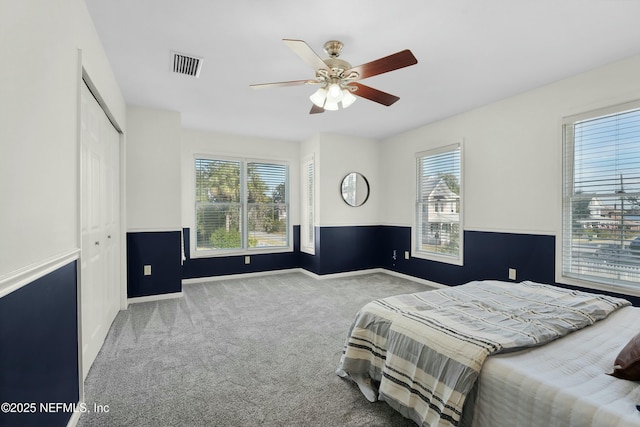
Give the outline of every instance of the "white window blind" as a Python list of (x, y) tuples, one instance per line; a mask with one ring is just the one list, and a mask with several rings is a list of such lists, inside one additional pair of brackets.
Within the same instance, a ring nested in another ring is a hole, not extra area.
[(196, 159), (196, 250), (233, 249), (242, 248), (242, 210), (241, 161), (203, 159)]
[(302, 215), (300, 231), (300, 245), (303, 252), (311, 254), (315, 254), (315, 226), (314, 189), (315, 182), (314, 171), (314, 158), (310, 157), (303, 161), (302, 168)]
[(461, 260), (462, 247), (461, 230), (461, 177), (460, 144), (449, 146), (417, 154), (416, 217), (416, 225), (414, 232), (415, 254), (420, 255), (433, 255), (439, 258), (448, 258), (452, 260)]
[(564, 165), (562, 269), (565, 276), (621, 287), (640, 287), (640, 103), (621, 106), (584, 115), (567, 118), (564, 123)]
[(252, 248), (280, 248), (289, 246), (289, 232), (288, 165), (256, 161), (199, 158), (195, 158), (196, 184), (196, 212), (195, 251), (237, 251)]
[(251, 162), (247, 163), (248, 181), (247, 190), (248, 200), (247, 207), (248, 247), (284, 247), (288, 245), (288, 219), (289, 215), (288, 202), (288, 167), (283, 164), (277, 164), (257, 162)]

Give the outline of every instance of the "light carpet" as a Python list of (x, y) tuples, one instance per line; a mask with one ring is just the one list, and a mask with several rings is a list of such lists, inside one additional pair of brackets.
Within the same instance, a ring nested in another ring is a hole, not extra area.
[[(80, 416), (79, 426), (397, 426), (416, 426), (382, 402), (369, 403), (352, 382), (340, 378), (335, 373), (349, 327), (357, 311), (369, 301), (394, 295), (428, 290), (428, 286), (382, 273), (319, 280), (297, 272), (183, 285), (183, 298), (135, 304), (118, 314), (85, 382), (85, 401), (90, 412)], [(94, 404), (109, 409), (104, 413), (93, 412)]]

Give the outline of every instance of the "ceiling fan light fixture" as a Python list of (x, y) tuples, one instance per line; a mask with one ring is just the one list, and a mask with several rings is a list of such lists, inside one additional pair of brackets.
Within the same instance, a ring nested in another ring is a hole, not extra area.
[(343, 88), (342, 93), (342, 101), (341, 101), (343, 109), (348, 107), (354, 103), (356, 101), (357, 97), (352, 94), (349, 90)]
[(335, 83), (331, 83), (328, 88), (327, 91), (327, 99), (337, 103), (338, 102), (342, 99), (343, 93), (342, 95), (342, 90), (339, 85), (340, 84)]
[(333, 83), (329, 85), (318, 89), (309, 98), (313, 104), (325, 110), (335, 111), (341, 108), (344, 109), (353, 104), (357, 98), (352, 94), (350, 90), (342, 88), (339, 84)]
[(315, 92), (310, 96), (310, 101), (311, 99), (312, 103), (321, 108), (323, 108), (327, 97), (327, 91), (325, 88), (321, 87)]
[(327, 99), (323, 108), (326, 110), (333, 111), (335, 111), (339, 109), (339, 105), (338, 102), (332, 101), (327, 98)]

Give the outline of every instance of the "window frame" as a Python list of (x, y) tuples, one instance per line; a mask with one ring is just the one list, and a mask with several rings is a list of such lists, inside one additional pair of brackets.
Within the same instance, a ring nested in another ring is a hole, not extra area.
[[(572, 257), (573, 244), (570, 238), (573, 234), (573, 221), (574, 215), (571, 202), (578, 199), (585, 199), (590, 195), (582, 196), (574, 191), (576, 165), (575, 160), (575, 150), (574, 127), (576, 123), (619, 115), (636, 110), (640, 112), (640, 100), (613, 105), (565, 117), (561, 119), (562, 160), (561, 183), (562, 187), (561, 196), (561, 220), (556, 274), (558, 282), (595, 289), (626, 294), (640, 295), (640, 286), (634, 286), (632, 281), (612, 279), (571, 271), (568, 265), (572, 261), (566, 257)], [(593, 197), (602, 198), (612, 197), (611, 195), (594, 193)]]
[[(411, 253), (412, 257), (439, 262), (461, 266), (464, 265), (464, 175), (464, 141), (462, 139), (453, 143), (442, 145), (415, 153), (415, 165), (413, 222), (411, 236)], [(420, 203), (419, 199), (420, 159), (425, 157), (434, 156), (454, 151), (459, 150), (459, 174), (458, 225), (458, 252), (454, 255), (445, 254), (434, 252), (418, 250), (418, 244), (421, 240), (418, 233), (422, 233), (421, 217), (419, 219), (418, 208)]]
[[(193, 211), (190, 219), (192, 226), (190, 232), (190, 258), (212, 258), (247, 255), (270, 254), (293, 252), (293, 225), (291, 219), (291, 162), (286, 160), (231, 156), (211, 154), (195, 153), (192, 157), (191, 163), (193, 182), (191, 189), (194, 195), (193, 204)], [(231, 161), (240, 163), (240, 199), (240, 216), (242, 224), (240, 231), (241, 237), (241, 248), (197, 250), (197, 198), (195, 197), (197, 185), (197, 177), (196, 164), (197, 160)], [(282, 246), (262, 247), (248, 247), (248, 240), (249, 233), (248, 226), (248, 166), (251, 163), (282, 165), (286, 167), (286, 187), (285, 202), (287, 214), (286, 235), (286, 245)]]

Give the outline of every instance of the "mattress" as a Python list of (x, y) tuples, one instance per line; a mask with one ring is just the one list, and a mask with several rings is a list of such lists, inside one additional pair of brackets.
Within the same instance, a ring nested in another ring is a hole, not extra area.
[(640, 331), (640, 307), (624, 307), (603, 320), (546, 345), (517, 352), (490, 356), (485, 362), (478, 381), (473, 412), (472, 427), (603, 427), (623, 427), (640, 426), (640, 413), (635, 406), (640, 404), (640, 383), (616, 378), (606, 374), (612, 371), (615, 358), (628, 341)]

